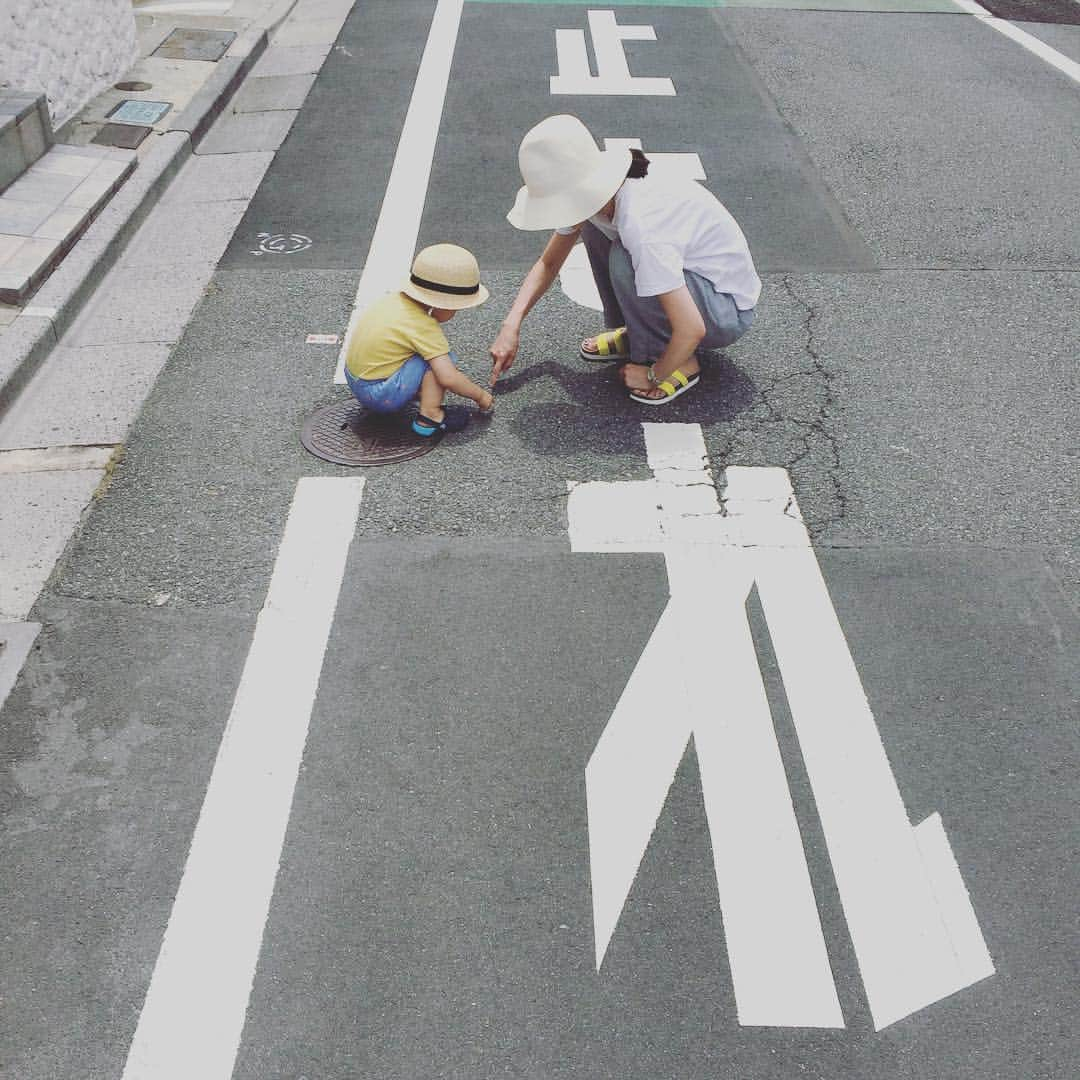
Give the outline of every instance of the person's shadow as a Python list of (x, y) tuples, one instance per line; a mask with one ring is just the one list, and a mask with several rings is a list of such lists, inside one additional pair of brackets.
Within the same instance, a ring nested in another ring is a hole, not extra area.
[(641, 422), (669, 422), (711, 424), (730, 421), (754, 404), (757, 389), (748, 374), (720, 352), (702, 363), (702, 378), (698, 385), (667, 405), (649, 407), (631, 400), (619, 377), (616, 364), (596, 364), (594, 370), (579, 370), (554, 361), (535, 363), (499, 380), (497, 399), (523, 389), (542, 378), (553, 378), (574, 401), (529, 403), (506, 410), (513, 433), (539, 455), (571, 456), (583, 450), (616, 456), (640, 454)]

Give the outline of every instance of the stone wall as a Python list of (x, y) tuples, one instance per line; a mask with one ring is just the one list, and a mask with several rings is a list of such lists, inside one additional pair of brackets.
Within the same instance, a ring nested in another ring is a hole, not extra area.
[(46, 94), (54, 128), (65, 122), (90, 99), (122, 77), (136, 59), (137, 43), (132, 0), (0, 0), (0, 89)]

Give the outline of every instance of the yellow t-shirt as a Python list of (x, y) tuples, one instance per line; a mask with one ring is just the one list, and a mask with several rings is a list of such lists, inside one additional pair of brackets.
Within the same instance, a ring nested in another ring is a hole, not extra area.
[(427, 314), (426, 310), (400, 292), (394, 292), (376, 302), (361, 316), (352, 333), (346, 362), (348, 370), (354, 377), (367, 380), (377, 380), (389, 377), (412, 355), (417, 354), (426, 360), (449, 353), (449, 344), (437, 320)]

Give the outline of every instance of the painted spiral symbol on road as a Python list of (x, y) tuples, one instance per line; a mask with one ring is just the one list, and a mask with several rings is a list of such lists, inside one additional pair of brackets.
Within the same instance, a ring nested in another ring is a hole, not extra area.
[(291, 254), (305, 250), (311, 246), (313, 241), (310, 237), (300, 234), (293, 233), (287, 234), (271, 234), (266, 232), (257, 234), (258, 248), (252, 251), (252, 254)]

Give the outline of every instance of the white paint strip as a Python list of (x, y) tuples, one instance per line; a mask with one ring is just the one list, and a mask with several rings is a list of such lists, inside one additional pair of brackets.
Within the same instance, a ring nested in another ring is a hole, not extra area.
[(0, 451), (0, 475), (44, 472), (98, 470), (106, 468), (116, 452), (118, 447), (111, 446), (64, 446), (41, 448), (20, 449)]
[[(864, 691), (809, 541), (804, 548), (759, 549), (755, 577), (825, 838), (874, 1023), (879, 1030), (969, 985), (929, 878)], [(969, 932), (980, 934), (976, 923)]]
[[(673, 748), (685, 745), (687, 724), (697, 746), (740, 1022), (791, 1026), (843, 1024), (829, 984), (788, 794), (745, 616), (745, 597), (757, 583), (875, 1025), (878, 1030), (989, 975), (994, 967), (940, 820), (932, 819), (913, 829), (784, 469), (728, 468), (721, 506), (711, 486), (699, 427), (644, 424), (654, 482), (572, 485), (569, 510), (572, 550), (665, 552), (672, 598), (586, 769), (598, 960), (602, 958), (671, 780)], [(794, 955), (798, 970), (778, 976), (767, 930), (784, 955)], [(657, 679), (671, 688), (671, 701), (662, 705)], [(772, 904), (779, 893), (792, 908), (781, 913)], [(791, 942), (775, 928), (790, 921)], [(746, 866), (750, 850), (758, 852), (760, 863)]]
[(228, 1080), (233, 1072), (325, 651), (362, 496), (364, 478), (307, 478), (299, 480), (269, 587), (218, 754), (182, 878), (123, 1074), (123, 1080)]
[[(739, 1022), (745, 1025), (839, 1028), (843, 1021), (794, 811), (745, 612), (753, 569), (740, 552), (664, 542), (671, 597), (585, 769), (597, 968), (601, 964), (691, 734), (695, 742)], [(720, 510), (699, 425), (644, 424), (647, 454), (656, 478), (652, 484), (580, 485), (571, 488), (570, 517), (572, 547), (581, 551), (602, 528), (642, 536), (642, 519), (651, 511), (665, 534), (667, 519), (683, 514), (719, 516)], [(633, 507), (611, 491), (624, 492), (640, 505)], [(653, 550), (653, 537), (642, 547)]]
[(1075, 82), (1080, 83), (1080, 64), (1008, 21), (994, 16), (974, 0), (952, 0), (958, 7), (974, 16), (986, 25), (1012, 40), (1062, 73)]
[(345, 383), (344, 366), (351, 334), (359, 317), (370, 304), (398, 286), (408, 275), (417, 242), (460, 22), (464, 0), (438, 0), (367, 258), (362, 272), (350, 320), (338, 358), (335, 383)]
[(945, 832), (940, 814), (934, 813), (913, 829), (920, 853), (960, 965), (966, 986), (995, 974), (995, 966), (980, 930), (971, 900)]
[(556, 29), (556, 55), (558, 73), (550, 77), (549, 86), (551, 95), (676, 96), (676, 91), (672, 79), (665, 77), (636, 77), (630, 74), (622, 42), (627, 41), (656, 41), (655, 29), (648, 25), (618, 26), (614, 10), (588, 10), (588, 20), (598, 70), (595, 76), (590, 73), (583, 30)]

